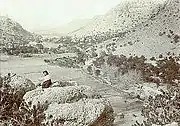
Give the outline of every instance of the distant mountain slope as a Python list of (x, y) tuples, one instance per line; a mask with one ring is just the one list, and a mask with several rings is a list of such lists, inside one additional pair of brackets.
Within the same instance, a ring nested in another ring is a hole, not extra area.
[[(157, 8), (157, 13), (155, 14), (150, 18), (146, 21), (139, 25), (135, 27), (127, 34), (122, 38), (117, 38), (114, 42), (113, 39), (109, 40), (101, 44), (104, 45), (103, 49), (109, 43), (115, 42), (116, 44), (117, 48), (115, 52), (113, 53), (118, 54), (130, 55), (129, 54), (134, 55), (132, 54), (140, 55), (144, 55), (148, 57), (157, 56), (162, 53), (162, 54), (166, 54), (169, 52), (175, 53), (176, 54), (180, 54), (180, 1), (178, 0), (167, 0), (161, 5), (162, 6)], [(99, 47), (98, 51), (102, 50)]]
[(25, 36), (23, 35), (27, 36), (31, 35), (30, 32), (29, 32), (22, 28), (22, 26), (18, 23), (14, 21), (7, 17), (1, 16), (0, 17), (0, 29), (7, 33), (15, 35)]
[(71, 35), (76, 35), (80, 36), (85, 35), (90, 35), (98, 33), (102, 33), (107, 31), (111, 31), (118, 30), (123, 32), (128, 30), (146, 21), (154, 15), (156, 15), (164, 3), (165, 0), (132, 0), (134, 1), (130, 1), (122, 3), (118, 5), (107, 13), (105, 15), (94, 18), (91, 22), (77, 30), (71, 33)]
[(0, 39), (1, 43), (15, 42), (18, 43), (31, 41), (35, 41), (39, 39), (40, 36), (38, 36), (27, 31), (18, 23), (7, 17), (1, 16), (0, 17)]
[(56, 36), (67, 35), (67, 34), (72, 32), (84, 26), (89, 23), (92, 19), (80, 19), (78, 20), (72, 21), (65, 25), (60, 26), (56, 28), (49, 29), (39, 30), (34, 30), (35, 33), (45, 36)]

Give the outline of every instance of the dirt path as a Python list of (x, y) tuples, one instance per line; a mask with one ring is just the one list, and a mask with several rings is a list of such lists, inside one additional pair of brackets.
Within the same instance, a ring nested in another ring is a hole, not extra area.
[[(94, 78), (78, 69), (70, 68), (63, 68), (56, 66), (51, 66), (46, 64), (42, 59), (38, 58), (27, 58), (25, 59), (14, 57), (7, 62), (0, 62), (0, 67), (1, 67), (0, 71), (4, 74), (9, 72), (16, 73), (17, 73), (30, 79), (35, 83), (38, 83), (38, 77), (39, 79), (42, 75), (42, 71), (44, 70), (48, 70), (49, 71), (51, 75), (53, 80), (72, 80), (76, 81), (81, 85), (86, 85), (90, 86), (99, 93), (105, 98), (109, 99), (111, 103), (116, 115), (115, 126), (130, 126), (134, 123), (133, 114), (139, 115), (139, 105), (141, 104), (136, 103), (132, 100), (126, 99), (122, 96), (122, 93), (114, 89), (110, 86)], [(125, 113), (125, 118), (121, 119), (121, 113)]]

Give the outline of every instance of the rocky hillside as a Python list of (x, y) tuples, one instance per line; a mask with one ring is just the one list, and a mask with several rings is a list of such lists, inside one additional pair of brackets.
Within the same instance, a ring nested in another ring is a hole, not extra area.
[(17, 34), (21, 36), (25, 35), (29, 35), (31, 34), (24, 29), (23, 28), (20, 24), (14, 21), (7, 17), (1, 16), (0, 19), (0, 29), (7, 33), (14, 35), (18, 35)]
[[(100, 52), (103, 50), (107, 51), (107, 47), (110, 46), (114, 46), (114, 50), (111, 51), (115, 54), (134, 55), (144, 55), (147, 57), (158, 56), (161, 54), (175, 53), (176, 54), (180, 53), (180, 5), (180, 1), (178, 0), (167, 0), (160, 6), (156, 7), (156, 13), (155, 13), (147, 20), (140, 20), (141, 23), (135, 27), (134, 27), (128, 31), (127, 32), (124, 37), (119, 37), (108, 40), (99, 45), (97, 50)], [(126, 25), (123, 26), (126, 27)]]
[(0, 17), (0, 41), (3, 43), (7, 43), (11, 42), (20, 43), (25, 41), (26, 42), (30, 41), (34, 41), (38, 40), (40, 36), (35, 35), (27, 31), (18, 23), (7, 17), (1, 16)]
[(105, 14), (106, 15), (96, 17), (89, 23), (83, 27), (71, 33), (71, 35), (89, 35), (106, 32), (109, 31), (113, 31), (117, 30), (121, 32), (127, 31), (128, 30), (144, 22), (145, 22), (158, 13), (159, 13), (159, 9), (163, 7), (164, 3), (165, 0), (134, 0), (132, 1), (127, 1), (120, 4), (115, 7)]

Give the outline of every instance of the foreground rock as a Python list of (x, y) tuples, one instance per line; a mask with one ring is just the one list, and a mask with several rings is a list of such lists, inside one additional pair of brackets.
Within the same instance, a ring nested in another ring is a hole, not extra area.
[(26, 102), (32, 102), (32, 105), (37, 105), (39, 100), (40, 104), (45, 105), (50, 104), (55, 102), (60, 104), (65, 103), (72, 103), (77, 101), (83, 98), (98, 98), (99, 94), (98, 96), (89, 86), (69, 86), (65, 87), (54, 87), (43, 89), (40, 87), (36, 89), (26, 93), (23, 98), (24, 98)]
[(12, 77), (11, 82), (8, 84), (13, 88), (17, 90), (25, 92), (24, 93), (35, 89), (35, 84), (30, 80), (24, 77), (16, 75), (17, 76)]
[[(40, 87), (34, 90), (27, 92), (23, 97), (27, 103), (32, 103), (32, 105), (42, 105), (45, 109), (46, 120), (43, 122), (47, 125), (51, 125), (55, 126), (60, 119), (60, 123), (64, 126), (112, 126), (114, 119), (113, 109), (110, 104), (107, 100), (101, 98), (101, 96), (94, 91), (91, 87), (82, 85), (80, 86), (74, 86), (56, 87), (52, 87), (44, 89)], [(50, 124), (48, 123), (53, 123), (52, 122), (56, 124)]]
[(108, 102), (102, 99), (82, 99), (79, 101), (74, 103), (68, 104), (70, 103), (62, 104), (54, 103), (50, 105), (49, 106), (45, 113), (48, 120), (46, 121), (52, 120), (56, 120), (56, 119), (60, 120), (64, 120), (63, 122), (63, 126), (112, 126), (114, 119), (113, 109), (112, 108)]

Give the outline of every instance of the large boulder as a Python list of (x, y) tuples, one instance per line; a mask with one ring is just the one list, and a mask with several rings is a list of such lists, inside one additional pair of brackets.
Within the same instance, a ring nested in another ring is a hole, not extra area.
[(47, 104), (45, 105), (49, 104), (54, 103), (54, 102), (62, 104), (63, 103), (72, 103), (77, 101), (83, 98), (98, 98), (96, 94), (89, 86), (85, 86), (81, 85), (83, 86), (75, 86), (59, 87), (55, 87), (47, 88), (43, 89), (40, 87), (34, 90), (30, 91), (25, 94), (23, 98), (24, 98), (26, 102), (31, 102), (32, 104), (33, 105), (37, 105), (39, 101), (41, 105)]
[(112, 108), (110, 104), (106, 100), (102, 99), (81, 99), (80, 101), (73, 103), (68, 103), (62, 104), (54, 103), (50, 104), (48, 108), (45, 112), (47, 120), (45, 121), (48, 122), (48, 121), (50, 122), (53, 120), (64, 120), (62, 125), (65, 126), (112, 126), (114, 119), (113, 109)]
[(21, 76), (17, 75), (13, 77), (12, 76), (11, 82), (9, 84), (11, 87), (19, 91), (23, 91), (24, 93), (35, 89), (35, 85), (31, 80)]
[(57, 123), (59, 119), (60, 121), (63, 125), (64, 126), (111, 126), (114, 120), (114, 116), (112, 107), (111, 106), (108, 101), (104, 99), (90, 87), (88, 86), (80, 85), (82, 86), (73, 86), (57, 87), (53, 87), (42, 89), (44, 88), (39, 87), (34, 90), (27, 92), (23, 97), (27, 103), (31, 103), (31, 105), (41, 105), (45, 108), (45, 112), (46, 118), (44, 122), (46, 125), (50, 125), (47, 123), (53, 123), (51, 122)]

